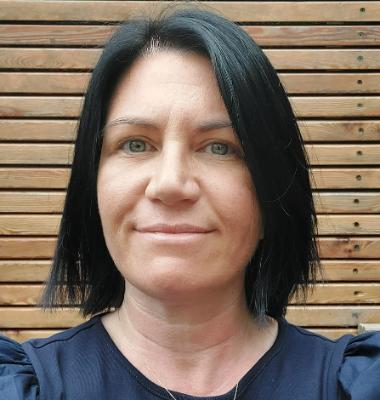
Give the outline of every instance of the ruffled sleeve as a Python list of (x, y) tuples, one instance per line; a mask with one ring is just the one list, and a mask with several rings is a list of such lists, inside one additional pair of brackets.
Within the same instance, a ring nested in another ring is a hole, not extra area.
[(340, 369), (339, 376), (339, 381), (346, 399), (353, 400), (380, 400), (380, 332), (360, 334), (351, 339), (347, 345), (345, 350), (343, 362)]
[(39, 387), (37, 378), (33, 367), (22, 347), (19, 343), (4, 336), (0, 335), (0, 400), (35, 400), (39, 399)]

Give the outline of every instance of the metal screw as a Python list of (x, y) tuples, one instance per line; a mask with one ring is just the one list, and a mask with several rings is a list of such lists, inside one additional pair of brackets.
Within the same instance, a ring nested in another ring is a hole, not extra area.
[(362, 178), (362, 176), (361, 175), (357, 175), (356, 178), (356, 180), (360, 181)]
[(361, 156), (362, 155), (362, 151), (360, 150), (358, 150), (357, 153), (358, 156)]
[(361, 7), (360, 10), (360, 12), (364, 12), (363, 13), (367, 10), (363, 7)]
[(356, 198), (352, 201), (357, 204), (360, 202), (359, 199)]
[(359, 244), (355, 244), (353, 247), (354, 251), (359, 251), (360, 249), (360, 245)]
[(358, 274), (358, 272), (359, 272), (357, 268), (354, 268), (353, 271), (354, 274)]
[(364, 59), (365, 58), (361, 55), (360, 54), (357, 58), (358, 61), (363, 61)]
[(359, 222), (355, 221), (353, 225), (356, 227), (359, 227), (360, 223), (359, 225)]
[(358, 130), (359, 133), (362, 134), (364, 133), (364, 130), (361, 126)]
[(363, 103), (358, 103), (357, 106), (358, 107), (360, 108), (363, 107)]
[(357, 79), (357, 84), (361, 85), (363, 82), (360, 78), (358, 81)]

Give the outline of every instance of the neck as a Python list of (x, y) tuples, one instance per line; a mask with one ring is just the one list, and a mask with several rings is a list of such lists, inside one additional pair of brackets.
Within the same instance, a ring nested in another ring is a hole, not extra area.
[(113, 319), (113, 323), (108, 325), (111, 336), (123, 354), (142, 372), (154, 382), (169, 389), (196, 395), (220, 395), (234, 387), (240, 378), (273, 345), (277, 332), (277, 323), (271, 320), (264, 326), (260, 326), (250, 314), (246, 306), (243, 291), (232, 291), (229, 296), (225, 295), (208, 296), (204, 298), (198, 295), (196, 303), (192, 295), (192, 301), (157, 301), (129, 287), (123, 303), (118, 311), (108, 317)]

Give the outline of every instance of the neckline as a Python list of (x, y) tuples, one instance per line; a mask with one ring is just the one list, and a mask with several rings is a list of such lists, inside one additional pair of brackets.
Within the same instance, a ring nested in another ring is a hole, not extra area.
[[(116, 345), (103, 324), (101, 318), (105, 313), (96, 315), (92, 318), (100, 334), (101, 340), (105, 342), (109, 350), (111, 350), (116, 361), (122, 369), (126, 370), (131, 377), (146, 390), (155, 395), (166, 400), (170, 399), (167, 391), (162, 387), (152, 381), (136, 368), (121, 352)], [(244, 375), (240, 380), (236, 399), (239, 398), (252, 382), (259, 377), (259, 376), (282, 349), (287, 331), (288, 324), (284, 317), (276, 319), (278, 323), (278, 332), (275, 341), (271, 347)], [(185, 400), (230, 400), (234, 397), (235, 386), (229, 392), (216, 396), (195, 396), (188, 394), (174, 391), (169, 389), (176, 399)]]

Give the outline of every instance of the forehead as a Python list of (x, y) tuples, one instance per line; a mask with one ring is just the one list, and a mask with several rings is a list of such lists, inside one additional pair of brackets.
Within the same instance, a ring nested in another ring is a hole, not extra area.
[(176, 50), (160, 50), (138, 58), (124, 74), (116, 88), (110, 104), (107, 122), (121, 117), (125, 114), (132, 114), (144, 117), (163, 119), (175, 116), (189, 119), (198, 118), (205, 118), (211, 114), (215, 117), (221, 117), (227, 114), (210, 61), (204, 56), (193, 53), (187, 53)]

